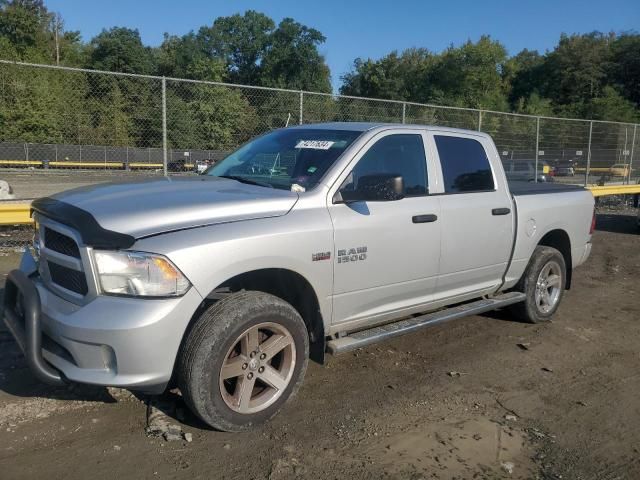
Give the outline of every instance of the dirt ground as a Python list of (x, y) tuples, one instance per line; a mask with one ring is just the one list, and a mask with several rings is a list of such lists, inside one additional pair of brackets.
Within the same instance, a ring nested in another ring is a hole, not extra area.
[[(209, 430), (183, 409), (179, 396), (170, 393), (160, 400), (176, 424), (194, 440), (169, 441), (146, 435), (147, 403), (123, 390), (85, 387), (54, 389), (36, 383), (7, 332), (0, 332), (0, 478), (101, 479), (127, 478), (322, 479), (369, 478), (414, 479), (640, 479), (640, 240), (632, 210), (622, 214), (599, 214), (592, 258), (574, 274), (574, 282), (552, 324), (532, 325), (513, 322), (505, 312), (467, 318), (331, 359), (325, 367), (312, 364), (298, 396), (270, 423), (249, 434), (227, 434)], [(0, 258), (0, 272), (5, 272), (18, 261), (14, 253)]]
[(161, 177), (162, 172), (156, 171), (98, 171), (50, 170), (45, 171), (39, 170), (1, 170), (0, 179), (7, 181), (13, 190), (16, 200), (29, 200), (50, 195), (66, 190), (87, 185), (126, 180), (138, 180), (144, 178), (154, 178)]

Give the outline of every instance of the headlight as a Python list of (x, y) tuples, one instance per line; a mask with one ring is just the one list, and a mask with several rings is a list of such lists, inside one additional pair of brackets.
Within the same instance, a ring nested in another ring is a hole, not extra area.
[(191, 285), (181, 272), (164, 256), (142, 252), (126, 251), (105, 251), (95, 250), (93, 254), (102, 293), (116, 295), (155, 297), (178, 296), (183, 295)]

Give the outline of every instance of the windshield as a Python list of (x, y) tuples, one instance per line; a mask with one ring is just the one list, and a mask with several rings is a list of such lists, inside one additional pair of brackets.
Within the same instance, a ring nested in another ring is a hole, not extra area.
[(207, 170), (206, 175), (230, 178), (245, 182), (276, 188), (299, 191), (304, 191), (313, 188), (342, 153), (362, 132), (324, 129), (306, 129), (292, 128), (274, 131), (249, 142), (230, 155)]

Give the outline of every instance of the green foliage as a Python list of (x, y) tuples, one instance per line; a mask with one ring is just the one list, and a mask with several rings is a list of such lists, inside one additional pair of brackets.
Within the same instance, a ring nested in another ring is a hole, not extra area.
[(228, 17), (221, 17), (216, 19), (211, 27), (201, 27), (197, 35), (198, 39), (208, 56), (216, 58), (222, 58), (227, 66), (229, 79), (237, 83), (256, 84), (260, 77), (260, 63), (265, 54), (271, 33), (275, 26), (273, 20), (264, 14), (249, 9), (243, 16), (238, 14)]
[(285, 18), (270, 36), (268, 47), (260, 65), (261, 75), (260, 83), (266, 86), (324, 92), (331, 92), (329, 68), (318, 51), (317, 46), (325, 41), (325, 37), (317, 30), (305, 26), (289, 18)]
[[(67, 31), (60, 16), (48, 10), (43, 0), (0, 0), (0, 58), (138, 74), (178, 77), (215, 82), (208, 84), (167, 81), (168, 137), (170, 147), (228, 149), (265, 130), (299, 122), (300, 97), (297, 90), (331, 93), (330, 71), (318, 48), (326, 41), (321, 32), (287, 17), (277, 24), (269, 16), (252, 10), (214, 20), (182, 36), (166, 34), (162, 45), (152, 48), (144, 45), (137, 30), (120, 27), (106, 29), (85, 43), (78, 32)], [(355, 59), (353, 70), (342, 77), (341, 94), (549, 116), (555, 115), (635, 122), (640, 118), (640, 35), (635, 33), (605, 34), (595, 32), (582, 35), (563, 35), (554, 49), (544, 54), (526, 49), (510, 58), (502, 44), (488, 36), (434, 53), (422, 47), (392, 52), (379, 59)], [(161, 80), (0, 65), (0, 142), (8, 140), (158, 147), (162, 144), (161, 107)], [(477, 128), (477, 112), (398, 103), (304, 94), (304, 121), (363, 120), (403, 121)], [(485, 113), (482, 129), (493, 132), (505, 145), (517, 148), (530, 136), (533, 123), (520, 117), (507, 117)], [(215, 83), (224, 82), (291, 89), (296, 92), (268, 92), (247, 88), (229, 88)]]
[(16, 0), (12, 1), (2, 0), (0, 3), (0, 36), (5, 37), (10, 43), (14, 45), (20, 54), (25, 54), (29, 49), (45, 47), (49, 39), (48, 30), (50, 19), (50, 15), (45, 6), (43, 0)]
[(612, 55), (611, 74), (616, 87), (621, 92), (622, 96), (639, 106), (640, 104), (640, 35), (635, 34), (623, 34), (614, 41), (611, 46)]
[[(226, 82), (330, 92), (330, 72), (317, 47), (326, 40), (320, 32), (287, 18), (278, 25), (266, 15), (250, 10), (244, 13), (215, 19), (212, 24), (180, 36), (166, 35), (161, 47), (149, 48), (142, 43), (138, 30), (120, 27), (105, 29), (87, 43), (82, 43), (78, 32), (66, 31), (59, 16), (48, 11), (42, 0), (0, 0), (0, 58), (38, 63), (54, 63), (58, 60), (63, 65), (118, 72), (185, 78), (215, 82)], [(161, 113), (161, 80), (0, 66), (0, 140), (8, 140), (158, 147), (162, 144)], [(285, 125), (289, 116), (291, 122), (298, 123), (299, 93), (265, 93), (260, 90), (175, 82), (168, 80), (167, 99), (170, 147), (182, 148), (231, 149), (256, 133)]]
[(199, 148), (227, 150), (233, 148), (249, 139), (250, 133), (255, 131), (257, 122), (257, 114), (240, 90), (221, 86), (197, 84), (185, 85), (179, 82), (167, 81), (168, 142), (172, 148), (179, 148), (190, 149), (195, 145)]
[(363, 96), (374, 98), (381, 98), (397, 100), (409, 100), (418, 102), (431, 100), (424, 88), (424, 80), (427, 74), (433, 67), (436, 57), (425, 49), (409, 49), (400, 54), (394, 51), (377, 61), (370, 59), (364, 60), (358, 57), (354, 62), (354, 70), (342, 76), (343, 84), (339, 92), (346, 95)]
[(540, 96), (535, 90), (527, 98), (519, 97), (516, 103), (515, 108), (516, 112), (525, 114), (534, 115), (551, 116), (554, 114), (551, 100)]
[(353, 70), (342, 77), (341, 93), (355, 95), (436, 104), (525, 113), (536, 115), (556, 115), (607, 120), (632, 121), (637, 118), (640, 105), (640, 35), (628, 33), (619, 36), (595, 32), (582, 35), (561, 36), (559, 43), (554, 50), (544, 55), (526, 49), (509, 59), (502, 44), (485, 35), (477, 42), (468, 41), (459, 47), (452, 46), (440, 54), (435, 54), (423, 49), (411, 49), (400, 54), (394, 51), (378, 60), (355, 59)]
[(88, 66), (95, 69), (127, 73), (150, 74), (155, 71), (150, 48), (143, 45), (138, 31), (121, 27), (115, 27), (108, 30), (104, 30), (89, 43), (89, 51)]
[[(543, 56), (535, 52), (524, 51), (512, 58), (513, 74), (510, 99), (515, 108), (526, 113), (554, 114), (563, 116), (620, 121), (632, 121), (638, 118), (640, 103), (640, 35), (632, 34), (615, 35), (593, 32), (588, 34), (567, 36), (563, 35), (555, 49)], [(543, 103), (532, 109), (526, 107), (537, 94)]]
[(489, 36), (484, 36), (476, 43), (468, 41), (459, 48), (451, 47), (440, 56), (429, 76), (429, 82), (432, 86), (432, 98), (439, 103), (502, 110), (507, 107), (505, 88), (501, 74), (503, 66), (507, 59), (506, 49), (498, 41), (492, 41)]
[(636, 122), (640, 121), (640, 113), (633, 103), (629, 100), (625, 99), (613, 86), (605, 86), (600, 96), (592, 100), (588, 106), (590, 117), (607, 119), (614, 118), (622, 122)]
[(492, 40), (488, 36), (484, 36), (476, 43), (469, 41), (459, 47), (450, 47), (438, 56), (424, 49), (411, 49), (400, 54), (393, 52), (377, 61), (357, 59), (354, 63), (354, 70), (344, 76), (341, 92), (345, 94), (468, 107), (498, 109), (507, 108), (506, 87), (501, 73), (507, 58), (506, 50), (500, 43)]

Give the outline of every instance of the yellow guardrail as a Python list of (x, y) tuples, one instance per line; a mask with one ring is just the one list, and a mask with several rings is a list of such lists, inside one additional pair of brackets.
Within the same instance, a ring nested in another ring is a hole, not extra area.
[[(589, 169), (590, 173), (608, 173), (611, 171), (611, 167), (592, 167)], [(586, 168), (582, 167), (577, 167), (573, 170), (577, 173), (584, 173), (586, 172)]]
[(33, 161), (17, 160), (0, 160), (0, 165), (6, 165), (11, 166), (15, 165), (20, 166), (38, 166), (42, 165), (42, 161), (37, 161), (31, 160)]
[(0, 225), (9, 225), (28, 224), (33, 222), (30, 216), (30, 203), (7, 203), (5, 204), (0, 204)]
[[(0, 225), (13, 225), (28, 224), (33, 223), (30, 214), (30, 203), (5, 203), (0, 205)], [(587, 187), (595, 197), (610, 195), (633, 194), (640, 194), (640, 184), (632, 184), (630, 185), (606, 185), (602, 186), (594, 185), (588, 185)]]
[(640, 184), (631, 184), (627, 185), (606, 185), (602, 186), (596, 185), (588, 185), (587, 187), (592, 193), (596, 197), (610, 195), (633, 194), (640, 194)]
[[(109, 161), (105, 162), (95, 161), (85, 161), (81, 162), (71, 161), (49, 161), (47, 166), (58, 168), (75, 168), (98, 169), (122, 169), (126, 167), (126, 162), (119, 162)], [(0, 160), (0, 166), (14, 166), (41, 167), (45, 162), (38, 160)], [(159, 169), (163, 168), (163, 163), (129, 162), (129, 168), (139, 169), (144, 168), (155, 168)], [(192, 163), (185, 163), (183, 168), (192, 169), (196, 166)]]

